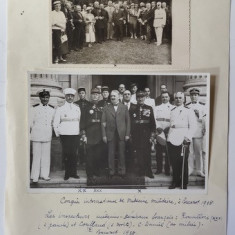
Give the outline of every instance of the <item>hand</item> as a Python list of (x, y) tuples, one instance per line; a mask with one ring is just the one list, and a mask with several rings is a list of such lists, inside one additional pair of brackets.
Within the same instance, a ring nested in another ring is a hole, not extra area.
[(167, 135), (169, 131), (170, 127), (168, 127), (164, 129), (164, 133)]
[(118, 19), (121, 21), (124, 19), (122, 18)]
[(184, 145), (188, 145), (191, 141), (186, 137), (184, 137), (183, 145), (184, 143)]
[(162, 128), (157, 128), (158, 135), (159, 134), (161, 134), (163, 130)]
[(112, 23), (113, 26), (116, 24)]
[(107, 143), (107, 137), (103, 137), (103, 141), (106, 145)]
[(127, 141), (131, 138), (129, 136), (125, 136), (125, 141)]

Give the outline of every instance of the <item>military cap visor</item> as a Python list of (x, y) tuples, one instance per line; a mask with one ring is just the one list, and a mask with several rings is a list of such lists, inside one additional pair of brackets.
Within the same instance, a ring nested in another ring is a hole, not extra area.
[(190, 94), (199, 94), (200, 92), (201, 91), (197, 88), (194, 88), (190, 89), (189, 93), (190, 91)]
[(136, 94), (136, 97), (145, 97), (146, 96), (145, 93), (146, 92), (140, 91), (139, 90)]
[(91, 94), (96, 94), (94, 93), (100, 94), (100, 90), (98, 88), (95, 88), (91, 89)]
[(43, 90), (39, 90), (37, 93), (37, 94), (39, 97), (50, 96), (50, 90), (46, 89), (41, 89)]
[(78, 89), (78, 93), (82, 91), (86, 92), (85, 88), (83, 87), (79, 88)]
[(105, 91), (109, 91), (109, 87), (107, 86), (103, 86), (102, 88), (102, 92)]

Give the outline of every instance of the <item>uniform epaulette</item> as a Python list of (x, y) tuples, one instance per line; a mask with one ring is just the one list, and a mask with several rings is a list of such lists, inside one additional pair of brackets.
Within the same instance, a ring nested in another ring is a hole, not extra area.
[(47, 105), (54, 109), (54, 106), (53, 106), (49, 104)]
[(200, 103), (199, 104), (204, 105), (206, 104), (202, 102), (198, 102)]
[(206, 114), (204, 114), (203, 117), (206, 117)]
[(175, 108), (171, 109), (172, 112), (176, 107), (173, 107)]
[(191, 104), (193, 102), (190, 102), (186, 104), (184, 105), (187, 106)]
[(73, 104), (80, 108), (80, 106), (78, 104), (74, 103)]
[(40, 105), (41, 104), (37, 104), (33, 105), (33, 107), (36, 107)]
[(185, 108), (190, 109), (189, 107), (185, 106)]

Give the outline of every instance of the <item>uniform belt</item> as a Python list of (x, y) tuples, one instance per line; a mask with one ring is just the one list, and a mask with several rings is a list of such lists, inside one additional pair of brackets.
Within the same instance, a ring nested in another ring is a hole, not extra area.
[(157, 121), (161, 121), (170, 122), (170, 119), (162, 118), (156, 118)]
[(158, 17), (160, 18), (154, 18), (157, 19), (163, 19), (163, 17)]
[(102, 121), (98, 119), (91, 119), (91, 122), (94, 123), (100, 123)]
[(139, 124), (143, 124), (150, 123), (150, 121), (148, 120), (135, 120), (134, 123)]
[(188, 128), (188, 126), (177, 126), (175, 127), (174, 125), (172, 126), (171, 127), (171, 128), (175, 128), (175, 129), (180, 128)]
[(61, 119), (61, 122), (69, 122), (78, 121), (80, 119), (76, 118), (73, 118), (75, 119)]

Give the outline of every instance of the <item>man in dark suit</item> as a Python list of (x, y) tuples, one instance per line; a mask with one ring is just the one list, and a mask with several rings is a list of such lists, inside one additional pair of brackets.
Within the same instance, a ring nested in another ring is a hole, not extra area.
[(103, 160), (101, 162), (102, 153), (102, 149), (104, 144), (102, 141), (101, 128), (100, 123), (101, 125), (102, 108), (98, 107), (99, 93), (99, 89), (95, 88), (94, 87), (91, 91), (91, 101), (87, 107), (86, 108), (86, 112), (85, 129), (87, 141), (87, 152), (86, 171), (88, 179), (88, 180), (93, 181), (95, 176), (99, 176), (101, 173), (101, 169), (106, 166), (106, 165)]
[(119, 9), (119, 5), (117, 4), (115, 4), (115, 9), (113, 13), (113, 24), (116, 37), (117, 37), (117, 41), (123, 41), (123, 26), (125, 18), (125, 14), (124, 11), (123, 11)]
[(151, 168), (151, 147), (150, 140), (154, 134), (156, 129), (156, 126), (152, 107), (144, 104), (145, 98), (145, 94), (143, 91), (139, 91), (136, 93), (137, 101), (137, 105), (135, 105), (130, 109), (131, 127), (131, 135), (133, 155), (135, 157), (137, 164), (137, 174), (140, 176), (147, 176), (150, 178), (154, 178)]
[(100, 8), (99, 3), (100, 2), (96, 1), (94, 3), (94, 9), (92, 10), (92, 14), (93, 14), (96, 20), (95, 25), (96, 40), (98, 43), (102, 43), (102, 41), (105, 41), (105, 28), (107, 25), (108, 18), (108, 14), (105, 10)]
[(123, 104), (119, 102), (119, 93), (116, 89), (111, 92), (111, 104), (104, 107), (101, 122), (102, 135), (104, 143), (108, 143), (108, 156), (109, 174), (111, 178), (115, 173), (115, 156), (116, 148), (118, 148), (118, 172), (123, 178), (126, 172), (125, 161), (125, 141), (129, 141), (130, 131), (130, 120), (129, 113), (127, 107)]
[(83, 17), (81, 13), (81, 5), (80, 7), (79, 5), (74, 8), (73, 19), (75, 29), (74, 30), (74, 35), (73, 42), (74, 48), (75, 50), (82, 49), (83, 49), (84, 40), (85, 36), (85, 22)]

